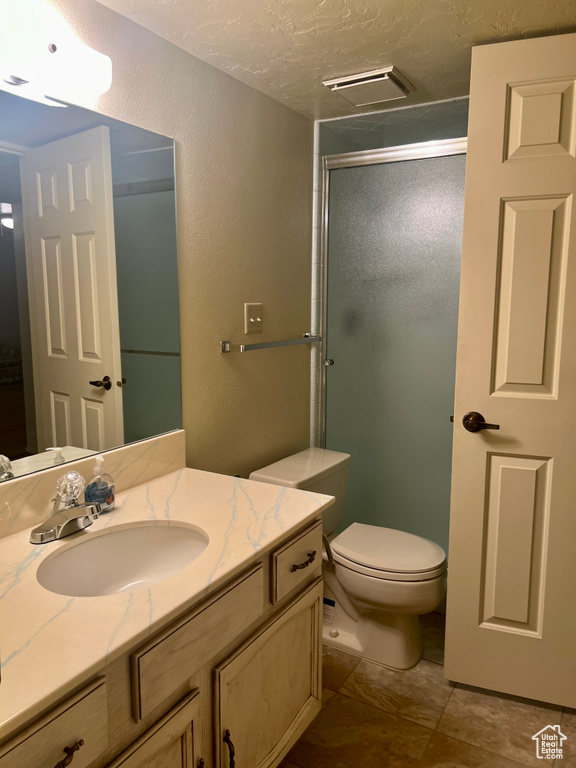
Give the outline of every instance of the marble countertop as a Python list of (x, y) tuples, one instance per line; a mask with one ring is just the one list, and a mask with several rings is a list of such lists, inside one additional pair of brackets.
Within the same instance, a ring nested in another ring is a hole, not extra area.
[[(182, 469), (118, 495), (116, 509), (100, 518), (84, 531), (56, 542), (40, 545), (29, 544), (29, 530), (0, 539), (0, 656), (2, 661), (0, 691), (0, 740), (5, 738), (120, 655), (139, 643), (241, 571), (282, 538), (313, 519), (333, 501), (332, 497), (190, 469)], [(209, 546), (196, 560), (177, 573), (145, 589), (99, 597), (71, 597), (55, 594), (40, 586), (36, 579), (37, 568), (46, 557), (61, 547), (68, 547), (103, 530), (140, 521), (183, 522), (202, 528), (210, 538)]]

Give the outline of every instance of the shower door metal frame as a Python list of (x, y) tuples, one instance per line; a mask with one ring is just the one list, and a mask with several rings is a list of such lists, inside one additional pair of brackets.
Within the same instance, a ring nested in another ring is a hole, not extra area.
[(320, 372), (317, 397), (318, 441), (320, 447), (326, 447), (326, 397), (327, 367), (324, 363), (327, 357), (327, 289), (328, 251), (329, 181), (329, 174), (331, 170), (406, 161), (410, 160), (427, 159), (463, 154), (467, 153), (467, 137), (461, 138), (423, 142), (380, 149), (322, 156), (320, 232), (321, 275), (320, 292), (321, 306), (320, 335), (322, 339)]

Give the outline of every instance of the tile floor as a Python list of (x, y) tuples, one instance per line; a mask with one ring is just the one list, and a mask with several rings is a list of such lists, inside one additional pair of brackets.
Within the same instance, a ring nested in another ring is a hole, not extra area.
[(423, 658), (415, 668), (402, 673), (325, 646), (323, 665), (323, 707), (321, 712), (284, 761), (281, 768), (488, 768), (516, 768), (520, 766), (543, 766), (551, 763), (536, 757), (536, 743), (531, 737), (545, 726), (559, 724), (567, 739), (564, 743), (564, 758), (556, 763), (563, 768), (576, 768), (576, 711), (446, 681), (443, 676), (443, 615), (430, 614), (422, 619), (425, 642)]

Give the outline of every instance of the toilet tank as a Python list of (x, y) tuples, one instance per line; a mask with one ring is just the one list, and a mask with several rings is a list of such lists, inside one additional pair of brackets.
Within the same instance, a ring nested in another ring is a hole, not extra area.
[(318, 448), (310, 448), (250, 473), (249, 479), (334, 496), (336, 500), (332, 506), (323, 512), (323, 529), (326, 534), (331, 533), (344, 522), (344, 513), (349, 464), (351, 459), (350, 454)]

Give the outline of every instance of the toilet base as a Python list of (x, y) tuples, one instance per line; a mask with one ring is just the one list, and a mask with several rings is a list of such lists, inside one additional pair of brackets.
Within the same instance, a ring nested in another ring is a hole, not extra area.
[(417, 664), (422, 655), (422, 640), (418, 615), (380, 611), (360, 614), (355, 611), (356, 617), (350, 616), (325, 580), (324, 589), (324, 598), (335, 603), (333, 607), (324, 603), (323, 642), (328, 645), (395, 669), (409, 669)]

